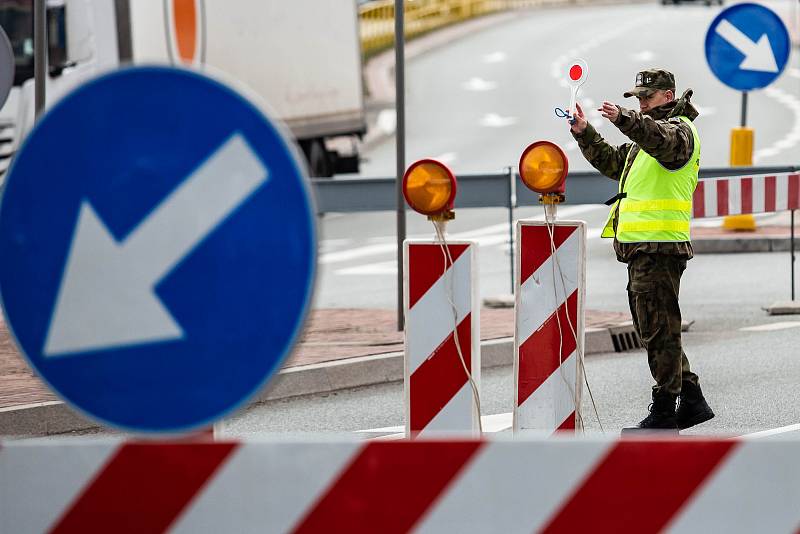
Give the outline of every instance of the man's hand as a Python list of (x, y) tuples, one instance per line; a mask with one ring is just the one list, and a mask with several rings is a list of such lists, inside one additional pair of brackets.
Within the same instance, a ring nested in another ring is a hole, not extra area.
[(597, 110), (601, 112), (603, 117), (609, 119), (614, 124), (619, 116), (619, 109), (616, 104), (606, 101), (604, 101), (601, 107)]
[(587, 126), (587, 122), (583, 111), (580, 105), (576, 103), (576, 110), (573, 116), (574, 123), (571, 124), (571, 131), (577, 134), (580, 134), (584, 132)]

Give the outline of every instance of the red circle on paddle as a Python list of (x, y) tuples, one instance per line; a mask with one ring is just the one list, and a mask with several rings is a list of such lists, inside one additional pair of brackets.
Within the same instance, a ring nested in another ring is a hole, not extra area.
[(583, 70), (581, 66), (577, 64), (573, 64), (569, 71), (569, 75), (571, 80), (576, 81), (580, 80), (583, 74)]

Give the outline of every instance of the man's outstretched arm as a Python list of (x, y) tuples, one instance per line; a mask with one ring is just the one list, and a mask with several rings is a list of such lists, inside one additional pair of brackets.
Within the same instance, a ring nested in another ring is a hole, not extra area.
[(609, 119), (623, 134), (666, 167), (672, 169), (680, 168), (688, 162), (693, 151), (694, 140), (691, 128), (677, 117), (658, 121), (638, 111), (630, 110), (609, 102), (604, 102), (602, 109), (603, 116)]

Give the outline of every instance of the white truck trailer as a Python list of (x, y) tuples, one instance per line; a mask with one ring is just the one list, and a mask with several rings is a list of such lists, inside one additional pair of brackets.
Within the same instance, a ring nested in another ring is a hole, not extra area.
[[(244, 86), (267, 106), (265, 111), (286, 124), (307, 159), (310, 174), (315, 177), (358, 171), (357, 138), (366, 133), (356, 0), (47, 0), (48, 70), (46, 106), (50, 106), (73, 87), (97, 73), (126, 64), (170, 63), (187, 65), (220, 73)], [(33, 38), (33, 0), (0, 0), (0, 24), (9, 36), (16, 56), (15, 86), (0, 114), (0, 159), (7, 162), (34, 121)], [(352, 153), (342, 154), (327, 147), (331, 139), (349, 137), (353, 143), (335, 142), (336, 146), (352, 146)]]

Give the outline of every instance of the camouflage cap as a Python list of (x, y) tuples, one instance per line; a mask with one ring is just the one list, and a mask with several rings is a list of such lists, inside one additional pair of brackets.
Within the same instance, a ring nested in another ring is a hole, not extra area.
[(656, 90), (670, 90), (675, 91), (675, 82), (674, 75), (668, 71), (660, 69), (649, 69), (637, 73), (635, 84), (635, 88), (627, 92), (622, 95), (626, 98), (633, 96), (640, 97), (645, 97), (649, 96)]

